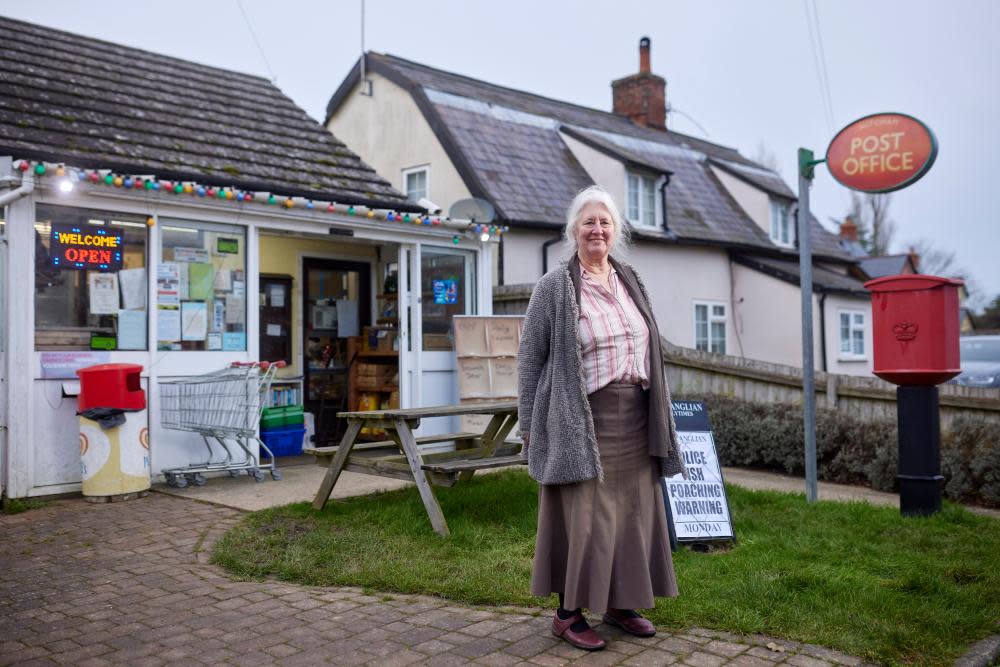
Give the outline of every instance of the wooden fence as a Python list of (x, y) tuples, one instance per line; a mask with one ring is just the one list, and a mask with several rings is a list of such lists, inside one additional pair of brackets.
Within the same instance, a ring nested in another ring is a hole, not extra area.
[[(699, 394), (718, 394), (754, 402), (801, 404), (803, 394), (801, 368), (714, 353), (676, 346), (663, 338), (663, 359), (672, 394), (677, 399)], [(896, 386), (871, 376), (853, 376), (817, 371), (815, 381), (817, 406), (845, 411), (862, 419), (896, 419)], [(1000, 389), (982, 389), (946, 384), (939, 387), (942, 429), (948, 430), (952, 421), (959, 415), (967, 415), (995, 422), (1000, 429)], [(494, 313), (499, 314), (524, 314), (533, 285), (513, 285), (494, 287)]]

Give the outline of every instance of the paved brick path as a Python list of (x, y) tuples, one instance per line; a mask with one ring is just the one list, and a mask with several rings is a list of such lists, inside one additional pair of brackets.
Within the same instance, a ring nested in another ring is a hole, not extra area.
[(532, 610), (492, 610), (452, 606), (442, 599), (414, 596), (366, 596), (359, 589), (306, 587), (280, 583), (236, 582), (208, 562), (210, 546), (241, 515), (233, 510), (154, 493), (133, 502), (97, 505), (68, 499), (20, 515), (0, 516), (0, 665), (165, 665), (169, 664), (250, 665), (376, 665), (383, 667), (420, 663), (434, 665), (656, 665), (683, 664), (695, 666), (740, 665), (768, 667), (777, 663), (807, 667), (835, 664), (858, 665), (857, 659), (825, 649), (759, 637), (739, 637), (702, 629), (638, 640), (601, 625), (597, 630), (611, 641), (607, 650), (589, 655), (550, 636), (548, 612), (535, 616)]

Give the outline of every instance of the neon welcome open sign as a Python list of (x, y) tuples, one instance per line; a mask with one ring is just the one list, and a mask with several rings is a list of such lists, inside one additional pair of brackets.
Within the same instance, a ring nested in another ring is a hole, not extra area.
[(53, 266), (60, 269), (108, 271), (119, 271), (122, 267), (122, 256), (123, 236), (122, 232), (110, 231), (102, 228), (92, 229), (83, 226), (52, 224), (51, 229), (50, 258)]

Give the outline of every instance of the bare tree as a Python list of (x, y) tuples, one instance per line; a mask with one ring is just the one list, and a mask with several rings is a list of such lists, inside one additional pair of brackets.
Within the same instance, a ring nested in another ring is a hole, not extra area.
[(851, 195), (851, 202), (848, 214), (853, 220), (858, 229), (858, 240), (862, 247), (872, 256), (878, 256), (888, 254), (896, 235), (897, 227), (895, 220), (889, 217), (889, 209), (891, 201), (889, 194), (861, 194), (852, 190)]
[(909, 252), (914, 262), (916, 270), (922, 274), (963, 279), (969, 296), (966, 303), (970, 308), (976, 309), (984, 305), (988, 297), (981, 289), (977, 281), (959, 262), (955, 252), (936, 246), (929, 240), (924, 237), (913, 242), (909, 246)]
[(767, 147), (763, 141), (759, 141), (751, 158), (755, 162), (762, 166), (775, 172), (780, 174), (780, 165), (777, 157), (775, 153)]

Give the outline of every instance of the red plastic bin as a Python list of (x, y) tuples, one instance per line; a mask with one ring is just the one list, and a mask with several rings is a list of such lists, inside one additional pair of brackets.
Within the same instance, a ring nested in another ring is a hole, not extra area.
[(78, 413), (94, 408), (112, 408), (136, 411), (146, 409), (146, 398), (140, 382), (140, 376), (143, 366), (138, 364), (114, 363), (91, 366), (77, 370), (76, 374), (80, 379), (80, 392), (78, 398)]

